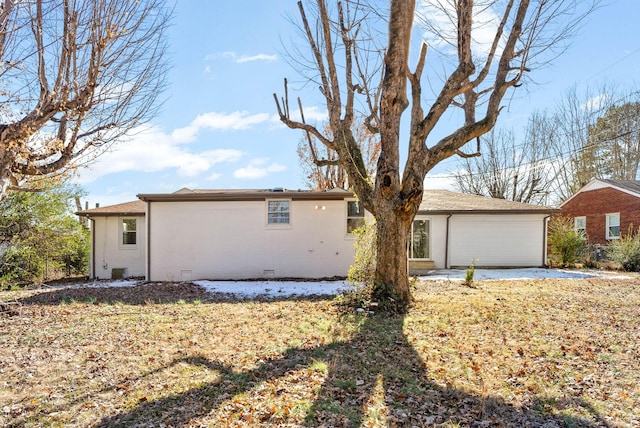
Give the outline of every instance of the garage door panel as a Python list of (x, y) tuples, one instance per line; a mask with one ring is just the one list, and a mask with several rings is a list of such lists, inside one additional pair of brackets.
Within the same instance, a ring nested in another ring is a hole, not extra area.
[(543, 225), (544, 217), (523, 215), (467, 215), (451, 217), (450, 230), (450, 266), (469, 266), (473, 260), (476, 266), (539, 266), (543, 264)]

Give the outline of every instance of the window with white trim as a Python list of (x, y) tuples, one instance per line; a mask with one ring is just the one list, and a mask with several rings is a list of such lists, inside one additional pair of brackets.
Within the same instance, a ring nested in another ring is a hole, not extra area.
[(122, 237), (121, 244), (124, 246), (137, 245), (137, 220), (134, 218), (123, 218), (121, 223)]
[(365, 225), (364, 214), (364, 209), (359, 201), (347, 201), (347, 233), (353, 233), (353, 231)]
[(430, 259), (430, 241), (429, 237), (430, 233), (430, 219), (415, 219), (412, 224), (409, 248), (409, 259)]
[(286, 225), (290, 224), (290, 200), (267, 200), (267, 225)]
[(580, 217), (575, 217), (574, 220), (574, 230), (580, 234), (584, 238), (586, 238), (586, 218), (587, 217), (584, 216)]
[(606, 214), (606, 239), (620, 239), (620, 213), (613, 213), (611, 214)]

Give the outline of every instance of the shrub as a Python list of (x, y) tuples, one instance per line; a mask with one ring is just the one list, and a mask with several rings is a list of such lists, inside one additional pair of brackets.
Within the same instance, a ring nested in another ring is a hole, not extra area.
[(376, 225), (374, 219), (366, 219), (364, 225), (352, 232), (356, 236), (355, 244), (355, 252), (354, 263), (350, 266), (347, 279), (349, 283), (355, 286), (364, 285), (373, 285), (376, 264)]
[(558, 216), (552, 218), (549, 224), (549, 231), (548, 240), (550, 247), (550, 255), (554, 256), (560, 260), (562, 266), (568, 266), (578, 261), (583, 254), (586, 246), (585, 237), (579, 232), (574, 229), (574, 222), (572, 218), (564, 216)]
[(470, 266), (466, 271), (464, 283), (465, 285), (470, 287), (473, 286), (475, 270), (475, 259), (472, 259), (471, 265)]
[(609, 247), (608, 256), (611, 260), (618, 264), (624, 270), (630, 272), (636, 272), (640, 271), (640, 234), (630, 226), (627, 233), (621, 236), (619, 239), (612, 241)]
[(6, 288), (18, 284), (25, 284), (72, 275), (86, 274), (88, 267), (88, 257), (90, 249), (90, 235), (88, 229), (81, 224), (73, 213), (75, 197), (83, 194), (77, 189), (53, 184), (38, 193), (17, 192), (9, 194), (0, 204), (0, 271), (0, 287)]
[(353, 290), (344, 294), (339, 297), (339, 303), (347, 306), (364, 307), (368, 306), (370, 302), (370, 297), (373, 290), (376, 262), (376, 228), (375, 219), (366, 219), (364, 225), (352, 232), (356, 238), (354, 245), (355, 249), (354, 263), (350, 266), (347, 278), (347, 282), (355, 288)]

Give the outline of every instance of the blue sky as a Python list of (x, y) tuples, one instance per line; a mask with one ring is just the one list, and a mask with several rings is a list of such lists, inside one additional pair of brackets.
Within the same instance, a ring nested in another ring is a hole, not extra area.
[[(88, 193), (88, 202), (104, 205), (134, 200), (137, 193), (170, 193), (183, 187), (198, 188), (260, 188), (283, 187), (293, 189), (304, 188), (296, 152), (302, 133), (284, 127), (277, 120), (273, 92), (282, 93), (283, 77), (294, 82), (290, 93), (308, 100), (318, 100), (312, 89), (294, 83), (302, 79), (286, 59), (285, 46), (301, 42), (289, 17), (298, 14), (295, 0), (247, 0), (240, 2), (197, 0), (179, 0), (168, 39), (171, 67), (168, 78), (169, 84), (161, 112), (149, 125), (149, 129), (116, 146), (87, 168), (80, 169), (77, 180)], [(499, 120), (500, 126), (523, 127), (532, 110), (553, 106), (567, 89), (575, 84), (596, 86), (605, 81), (628, 87), (635, 86), (640, 80), (640, 0), (608, 0), (604, 6), (589, 17), (565, 54), (543, 70), (533, 70), (530, 76), (537, 84), (520, 89), (512, 96)], [(449, 159), (434, 169), (427, 179), (427, 187), (450, 187), (448, 176), (457, 163)], [(304, 110), (307, 117), (322, 117), (323, 108), (308, 102)]]

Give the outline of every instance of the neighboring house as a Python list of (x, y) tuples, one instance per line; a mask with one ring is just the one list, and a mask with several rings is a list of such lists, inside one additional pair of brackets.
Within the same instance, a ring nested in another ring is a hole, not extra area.
[(631, 180), (594, 179), (582, 188), (560, 206), (561, 213), (574, 219), (575, 228), (583, 232), (591, 244), (606, 245), (612, 240), (619, 239), (622, 234), (626, 233), (629, 227), (637, 229), (640, 225), (640, 181)]
[[(196, 190), (184, 189), (170, 194), (140, 194), (140, 201), (78, 212), (92, 220), (92, 277), (107, 278), (118, 276), (125, 270), (125, 276), (142, 276), (151, 281), (182, 281), (202, 279), (301, 278), (345, 277), (353, 261), (355, 236), (351, 232), (362, 224), (367, 215), (353, 193), (338, 189), (329, 191), (249, 190)], [(427, 190), (413, 225), (408, 253), (410, 271), (418, 275), (434, 268), (467, 267), (473, 262), (477, 267), (520, 267), (543, 266), (546, 260), (546, 220), (555, 209), (440, 190)]]

